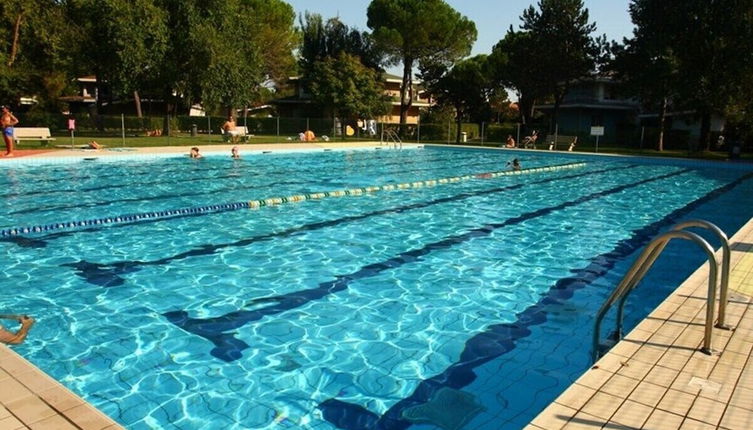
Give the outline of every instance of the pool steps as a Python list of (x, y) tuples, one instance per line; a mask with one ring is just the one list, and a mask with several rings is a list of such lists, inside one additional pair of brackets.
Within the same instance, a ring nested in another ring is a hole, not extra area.
[(482, 173), (428, 180), (340, 190), (302, 194), (283, 197), (275, 197), (244, 202), (228, 203), (215, 205), (123, 215), (86, 220), (72, 221), (32, 226), (11, 228), (0, 230), (0, 237), (10, 237), (24, 234), (49, 232), (57, 230), (125, 223), (173, 217), (184, 215), (194, 215), (214, 213), (245, 209), (252, 209), (308, 200), (316, 200), (331, 197), (356, 196), (381, 191), (388, 191), (427, 187), (458, 182), (475, 179), (488, 179), (507, 176), (545, 172), (584, 167), (588, 163), (578, 162), (558, 165), (531, 168), (514, 171), (510, 170)]

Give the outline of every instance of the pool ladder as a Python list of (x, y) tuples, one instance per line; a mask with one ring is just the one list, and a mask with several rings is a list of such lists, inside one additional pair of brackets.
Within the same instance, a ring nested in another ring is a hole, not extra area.
[(382, 141), (379, 143), (381, 144), (385, 142), (389, 146), (391, 141), (394, 149), (398, 148), (402, 148), (402, 141), (396, 131), (390, 128), (386, 129), (383, 128), (382, 133)]
[[(709, 264), (709, 275), (705, 325), (703, 346), (700, 351), (710, 355), (712, 351), (711, 345), (717, 282), (718, 266), (714, 250), (705, 239), (695, 233), (684, 230), (691, 227), (700, 227), (711, 231), (720, 239), (722, 247), (721, 281), (720, 288), (720, 299), (717, 324), (717, 328), (728, 330), (730, 328), (725, 323), (730, 263), (730, 248), (728, 239), (725, 233), (715, 225), (705, 220), (690, 220), (675, 225), (671, 230), (660, 235), (649, 243), (629, 270), (625, 276), (599, 310), (596, 318), (593, 335), (592, 356), (593, 362), (597, 361), (609, 348), (622, 339), (624, 307), (627, 297), (642, 279), (665, 248), (669, 241), (673, 239), (682, 239), (691, 241), (700, 247), (707, 255)], [(600, 338), (602, 320), (611, 307), (618, 301), (616, 329), (607, 342), (602, 343)]]

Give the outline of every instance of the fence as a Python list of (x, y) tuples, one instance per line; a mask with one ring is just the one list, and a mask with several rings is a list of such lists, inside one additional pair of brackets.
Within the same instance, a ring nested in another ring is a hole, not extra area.
[[(118, 115), (105, 115), (97, 116), (81, 115), (76, 117), (76, 135), (83, 137), (122, 137), (124, 141), (134, 137), (142, 137), (156, 130), (164, 130), (165, 120), (169, 126), (170, 136), (189, 136), (194, 130), (201, 136), (218, 136), (225, 117), (209, 116), (141, 117)], [(275, 142), (296, 141), (300, 132), (311, 129), (319, 139), (326, 137), (333, 140), (380, 140), (384, 128), (400, 129), (398, 124), (380, 123), (375, 127), (367, 128), (366, 123), (350, 124), (353, 131), (352, 135), (345, 134), (341, 122), (328, 118), (239, 117), (236, 124), (248, 127), (248, 133), (255, 136), (254, 141)], [(577, 151), (597, 151), (595, 136), (590, 136), (590, 130), (569, 130), (556, 127), (554, 131), (550, 131), (546, 124), (534, 124), (528, 127), (513, 123), (482, 123), (478, 124), (464, 123), (460, 126), (461, 143), (489, 146), (502, 146), (510, 134), (518, 142), (534, 129), (538, 131), (540, 149), (548, 134), (578, 136)], [(658, 137), (658, 128), (621, 125), (609, 131), (598, 140), (601, 147), (618, 146), (622, 148), (647, 149), (655, 148)], [(445, 123), (420, 123), (406, 125), (402, 136), (405, 143), (456, 143), (458, 132), (458, 124), (452, 120)], [(70, 117), (62, 114), (30, 112), (16, 114), (22, 127), (49, 127), (54, 136), (68, 136), (67, 124)], [(664, 149), (696, 151), (697, 140), (684, 130), (671, 130), (664, 133)], [(167, 144), (188, 144), (184, 141), (168, 140)], [(711, 141), (716, 141), (717, 135), (713, 135)]]

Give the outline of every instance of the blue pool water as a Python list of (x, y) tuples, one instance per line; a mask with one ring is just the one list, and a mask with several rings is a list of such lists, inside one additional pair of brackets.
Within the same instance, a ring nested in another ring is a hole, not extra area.
[[(128, 428), (349, 429), (514, 429), (523, 427), (589, 366), (593, 315), (643, 246), (659, 232), (684, 219), (707, 218), (731, 235), (753, 215), (753, 176), (749, 170), (557, 154), (421, 149), (252, 155), (238, 161), (219, 156), (202, 159), (134, 159), (113, 163), (91, 162), (0, 168), (0, 232), (31, 226), (50, 227), (46, 232), (1, 236), (2, 255), (0, 312), (30, 313), (39, 319), (28, 340), (15, 350)], [(482, 175), (453, 183), (283, 204), (251, 210), (180, 211), (261, 199), (503, 171), (515, 155), (525, 168), (583, 163), (580, 167), (496, 177)], [(703, 261), (704, 256), (685, 243), (672, 244), (629, 302), (628, 325), (638, 322)], [(118, 223), (66, 227), (79, 220), (117, 219)], [(160, 213), (160, 218), (135, 219), (134, 215)]]

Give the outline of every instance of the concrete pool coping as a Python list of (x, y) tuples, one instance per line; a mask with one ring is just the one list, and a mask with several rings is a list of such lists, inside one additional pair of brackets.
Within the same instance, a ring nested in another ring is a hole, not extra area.
[[(753, 427), (753, 310), (753, 218), (729, 240), (732, 247), (731, 294), (727, 313), (728, 323), (736, 330), (727, 332), (715, 329), (713, 346), (721, 352), (710, 357), (696, 350), (703, 340), (703, 325), (708, 268), (704, 264), (614, 348), (529, 424), (528, 429), (631, 428), (671, 429), (702, 428), (745, 429)], [(122, 427), (6, 346), (0, 344), (0, 429), (118, 429)], [(135, 148), (127, 152), (82, 150), (59, 150), (0, 160), (0, 164), (17, 160), (105, 157), (121, 158), (125, 155), (164, 156), (187, 155), (188, 147)], [(278, 144), (240, 144), (241, 153), (261, 153), (265, 151), (311, 151), (331, 149), (355, 149), (386, 148), (378, 142), (318, 142)], [(228, 154), (233, 145), (214, 145), (201, 148), (207, 155)]]
[(564, 430), (603, 428), (626, 429), (716, 429), (745, 430), (753, 427), (753, 258), (753, 218), (730, 239), (731, 254), (730, 293), (726, 322), (733, 330), (713, 329), (712, 356), (699, 351), (703, 341), (709, 270), (705, 263), (634, 329), (532, 421), (526, 428), (532, 430)]

